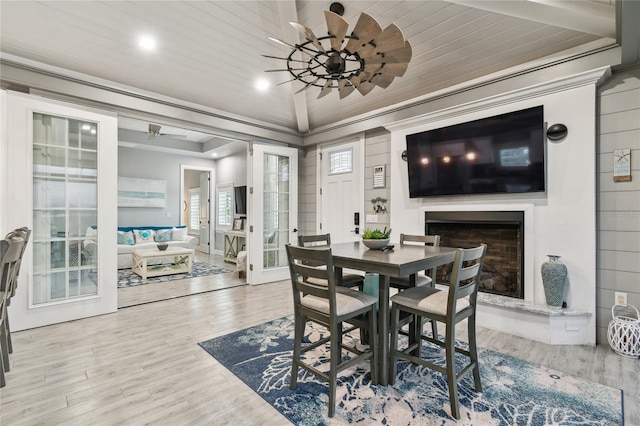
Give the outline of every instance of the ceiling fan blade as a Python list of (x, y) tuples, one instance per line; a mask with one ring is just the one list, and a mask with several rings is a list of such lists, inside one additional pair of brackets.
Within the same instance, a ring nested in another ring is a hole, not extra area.
[(289, 22), (294, 28), (317, 48), (320, 52), (324, 53), (326, 52), (324, 48), (319, 41), (311, 29), (301, 24), (294, 22)]
[(297, 47), (293, 45), (278, 39), (270, 36), (268, 39), (282, 45), (293, 48), (293, 49), (297, 49)]
[(359, 50), (359, 55), (365, 59), (379, 53), (383, 53), (401, 48), (405, 45), (405, 41), (403, 33), (394, 23), (384, 29), (382, 33), (375, 37), (372, 43)]
[(265, 72), (274, 72), (299, 71), (307, 70), (309, 68), (292, 68), (290, 69), (279, 69), (269, 70), (265, 70)]
[(331, 92), (333, 87), (332, 84), (333, 80), (327, 80), (324, 85), (324, 86), (321, 90), (317, 99), (319, 99), (325, 96)]
[(386, 75), (390, 75), (396, 77), (402, 77), (405, 73), (408, 68), (408, 63), (397, 63), (399, 64), (392, 63), (388, 63), (383, 66), (382, 73)]
[(154, 137), (160, 134), (161, 127), (160, 125), (150, 124), (148, 126), (148, 132), (150, 136)]
[(368, 61), (366, 61), (363, 70), (366, 73), (370, 75), (374, 75), (378, 72), (383, 68), (383, 64), (379, 63), (372, 63)]
[(395, 76), (379, 73), (378, 73), (370, 79), (370, 82), (382, 88), (387, 88), (392, 82)]
[(372, 17), (365, 13), (361, 13), (361, 14), (352, 33), (357, 39), (351, 38), (347, 44), (345, 49), (354, 54), (364, 47), (372, 40), (378, 36), (382, 31), (382, 29), (378, 22)]
[(285, 57), (279, 57), (268, 55), (260, 55), (267, 58), (282, 60), (291, 61), (296, 62), (307, 63), (307, 61), (299, 60), (291, 58), (292, 59)]
[(364, 96), (368, 94), (374, 87), (375, 89), (375, 84), (369, 81), (363, 81), (361, 82), (356, 87), (356, 89)]
[(341, 79), (343, 80), (340, 80), (338, 90), (340, 99), (342, 99), (346, 97), (352, 93), (355, 89), (353, 85), (345, 79)]
[(349, 24), (346, 20), (339, 15), (333, 12), (329, 11), (325, 11), (325, 19), (327, 24), (328, 34), (334, 37), (330, 39), (331, 43), (331, 47), (335, 50), (340, 51), (345, 37), (348, 30)]
[(294, 93), (297, 94), (305, 90), (315, 84), (319, 79), (320, 78), (316, 78), (315, 80), (311, 82), (307, 82), (305, 86)]
[(398, 49), (392, 50), (378, 55), (372, 56), (366, 59), (366, 63), (406, 63), (410, 62), (412, 55), (412, 48), (409, 41), (405, 41), (404, 46)]

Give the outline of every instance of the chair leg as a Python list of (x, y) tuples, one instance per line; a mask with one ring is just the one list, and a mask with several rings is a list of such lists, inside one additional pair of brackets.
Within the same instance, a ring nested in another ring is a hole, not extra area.
[(399, 321), (399, 316), (400, 312), (397, 306), (393, 303), (390, 316), (391, 318), (391, 323), (393, 326), (391, 332), (390, 344), (389, 361), (388, 384), (393, 385), (394, 384), (397, 372), (397, 359), (396, 354), (398, 341)]
[(373, 385), (378, 385), (378, 346), (377, 323), (377, 313), (374, 305), (369, 314), (369, 334), (371, 337), (369, 338), (370, 348), (373, 353), (370, 359), (371, 381)]
[(0, 327), (0, 345), (2, 360), (3, 367), (3, 371), (6, 372), (10, 371), (9, 353), (8, 348), (7, 335), (5, 327), (5, 323), (3, 322)]
[(455, 419), (460, 419), (456, 372), (455, 361), (455, 324), (447, 324), (445, 343), (445, 354), (447, 375), (447, 379), (449, 390), (451, 413)]
[(477, 351), (476, 333), (475, 320), (475, 313), (468, 318), (468, 331), (469, 349), (471, 362), (474, 363), (473, 372), (474, 380), (474, 384), (476, 392), (482, 392), (482, 389)]
[(11, 336), (9, 323), (8, 312), (5, 312), (5, 324), (7, 336), (8, 350), (9, 353), (13, 353), (13, 350)]
[(341, 347), (342, 323), (332, 324), (332, 329), (329, 330), (330, 334), (330, 360), (329, 383), (329, 398), (328, 417), (332, 418), (335, 413), (335, 406), (337, 382), (337, 374), (338, 366), (341, 360), (342, 351)]
[(431, 321), (432, 335), (433, 339), (439, 340), (437, 324), (437, 321), (433, 319)]
[(296, 313), (294, 316), (294, 344), (292, 360), (290, 383), (290, 389), (294, 390), (297, 388), (298, 362), (301, 356), (301, 349), (302, 341), (304, 334), (305, 324), (305, 320), (304, 316)]

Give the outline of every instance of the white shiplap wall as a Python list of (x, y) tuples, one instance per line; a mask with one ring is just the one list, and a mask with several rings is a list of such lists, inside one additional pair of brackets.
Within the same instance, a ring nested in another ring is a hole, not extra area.
[[(377, 228), (382, 229), (390, 224), (390, 163), (390, 146), (391, 136), (389, 131), (381, 129), (370, 131), (365, 133), (365, 213), (364, 228)], [(388, 200), (386, 204), (387, 209), (386, 213), (377, 214), (377, 222), (373, 223), (366, 222), (366, 216), (374, 214), (371, 200), (378, 197)], [(373, 167), (380, 165), (385, 165), (385, 188), (373, 189)], [(398, 241), (399, 234), (396, 232), (392, 234), (392, 241)]]
[[(616, 73), (599, 89), (599, 134), (597, 172), (598, 176), (598, 208), (597, 279), (597, 340), (599, 344), (607, 344), (607, 326), (612, 318), (611, 309), (614, 303), (616, 291), (628, 293), (628, 303), (640, 308), (640, 67)], [(613, 151), (622, 148), (631, 148), (632, 180), (629, 182), (613, 182)]]

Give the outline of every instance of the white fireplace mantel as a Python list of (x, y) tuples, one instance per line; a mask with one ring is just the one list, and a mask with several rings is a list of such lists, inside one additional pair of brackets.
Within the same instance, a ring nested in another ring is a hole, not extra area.
[[(390, 199), (388, 203), (391, 227), (395, 233), (424, 233), (424, 211), (496, 211), (515, 210), (524, 212), (524, 267), (525, 297), (517, 303), (483, 296), (479, 302), (478, 324), (487, 327), (552, 344), (596, 344), (596, 227), (596, 85), (610, 70), (599, 69), (573, 76), (568, 76), (517, 91), (474, 101), (454, 108), (427, 114), (387, 126), (391, 133), (390, 160)], [(544, 120), (548, 126), (561, 122), (570, 130), (564, 139), (554, 142), (547, 140), (545, 149), (546, 189), (545, 193), (525, 194), (493, 194), (410, 198), (407, 179), (407, 163), (402, 160), (402, 152), (406, 150), (406, 135), (532, 107), (538, 105), (544, 106)], [(568, 309), (552, 312), (546, 306), (540, 268), (550, 254), (559, 255), (567, 267), (569, 284), (565, 299)]]

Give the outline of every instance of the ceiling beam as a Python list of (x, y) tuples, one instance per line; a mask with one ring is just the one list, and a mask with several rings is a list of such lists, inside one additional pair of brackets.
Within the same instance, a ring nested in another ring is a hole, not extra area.
[[(280, 28), (282, 29), (281, 40), (293, 44), (297, 44), (300, 40), (300, 35), (288, 22), (298, 22), (297, 10), (295, 1), (278, 1), (278, 7), (280, 22)], [(296, 93), (299, 89), (296, 85), (295, 80), (289, 83), (291, 88), (292, 98), (295, 116), (299, 133), (304, 134), (309, 133), (309, 120), (306, 95), (306, 90)], [(294, 59), (301, 59), (301, 54), (298, 53), (294, 55)]]
[(477, 9), (496, 13), (589, 34), (616, 39), (615, 6), (587, 1), (563, 0), (485, 0), (481, 1), (475, 0), (448, 0), (449, 2)]
[(640, 27), (639, 23), (640, 11), (640, 2), (633, 0), (618, 0), (616, 3), (619, 25), (618, 26), (618, 42), (621, 46), (621, 65), (630, 65), (640, 63)]

